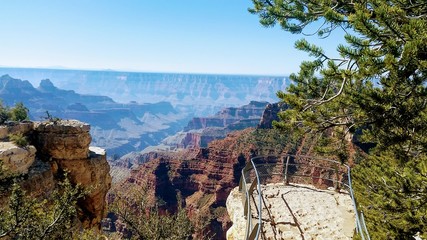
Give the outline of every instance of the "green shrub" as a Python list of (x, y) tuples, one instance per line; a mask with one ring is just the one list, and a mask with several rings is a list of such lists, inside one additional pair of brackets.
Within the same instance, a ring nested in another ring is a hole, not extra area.
[[(186, 240), (191, 239), (191, 237), (194, 232), (194, 228), (190, 220), (187, 215), (186, 211), (182, 205), (182, 198), (180, 193), (177, 194), (177, 209), (176, 213), (161, 213), (158, 203), (152, 204), (146, 193), (146, 187), (134, 186), (132, 191), (127, 193), (119, 192), (114, 193), (115, 198), (113, 203), (111, 203), (110, 208), (113, 213), (121, 219), (122, 223), (124, 223), (129, 231), (129, 235), (132, 235), (132, 239), (167, 239)], [(198, 239), (207, 239), (205, 238), (195, 238)]]
[(55, 124), (56, 124), (63, 119), (56, 117), (55, 117), (51, 115), (48, 111), (46, 111), (46, 115), (47, 115), (45, 118), (46, 120)]
[(3, 161), (4, 160), (0, 159), (0, 184), (2, 180), (8, 177), (9, 177), (8, 169), (7, 168), (3, 166)]
[(18, 102), (12, 109), (11, 108), (9, 113), (11, 121), (19, 121), (28, 120), (28, 112), (29, 112), (28, 108), (25, 107), (22, 102)]
[(16, 182), (10, 187), (11, 191), (11, 195), (7, 200), (6, 205), (0, 209), (0, 239), (74, 239), (72, 235), (77, 235), (75, 239), (80, 239), (77, 226), (74, 224), (79, 211), (76, 206), (79, 199), (83, 198), (86, 193), (79, 185), (73, 186), (66, 176), (64, 180), (58, 184), (58, 188), (52, 192), (49, 200), (35, 199), (27, 195)]
[(4, 124), (9, 118), (9, 114), (8, 109), (4, 106), (3, 105), (3, 104), (0, 100), (0, 124)]
[(29, 118), (28, 114), (29, 112), (28, 108), (25, 107), (22, 102), (17, 103), (14, 107), (10, 109), (6, 106), (4, 106), (0, 99), (0, 124), (3, 124), (9, 120), (21, 122), (19, 121), (28, 120)]
[(29, 144), (27, 139), (26, 138), (22, 133), (17, 133), (19, 134), (10, 134), (9, 136), (9, 140), (16, 144), (16, 145), (20, 147), (24, 147), (28, 145)]

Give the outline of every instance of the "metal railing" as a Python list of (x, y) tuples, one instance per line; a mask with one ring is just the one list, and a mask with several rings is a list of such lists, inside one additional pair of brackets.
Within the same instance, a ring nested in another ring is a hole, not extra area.
[[(261, 186), (264, 184), (282, 182), (286, 184), (293, 183), (310, 184), (320, 188), (325, 188), (332, 187), (338, 192), (343, 192), (343, 190), (350, 195), (354, 207), (356, 224), (356, 233), (360, 236), (362, 240), (370, 240), (369, 234), (366, 227), (363, 214), (358, 212), (351, 182), (351, 172), (349, 166), (333, 160), (308, 156), (300, 156), (285, 154), (287, 155), (273, 155), (253, 157), (242, 170), (242, 175), (240, 180), (239, 189), (242, 194), (242, 203), (244, 207), (244, 215), (246, 219), (246, 228), (245, 239), (250, 240), (259, 239), (261, 230), (263, 226), (262, 217), (262, 212), (263, 206)], [(254, 191), (258, 196), (254, 195)]]

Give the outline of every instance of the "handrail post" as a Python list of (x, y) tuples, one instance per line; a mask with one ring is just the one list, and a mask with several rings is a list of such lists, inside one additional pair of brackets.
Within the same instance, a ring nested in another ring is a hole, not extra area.
[(286, 159), (285, 172), (285, 177), (284, 175), (285, 181), (285, 185), (289, 185), (288, 172), (288, 168), (290, 156), (289, 154)]
[(340, 166), (337, 166), (337, 163), (334, 168), (335, 172), (335, 179), (336, 177), (335, 186), (335, 191), (339, 193), (340, 191), (340, 187), (339, 174), (338, 167)]
[[(255, 163), (253, 160), (256, 158), (253, 158), (249, 161), (251, 161), (255, 174), (257, 183), (258, 197), (258, 206), (259, 210), (258, 217), (258, 228), (256, 231), (254, 239), (258, 240), (260, 235), (260, 230), (262, 227), (262, 208), (263, 210), (262, 203), (262, 199), (261, 184), (261, 180)], [(256, 207), (256, 202), (255, 205)]]

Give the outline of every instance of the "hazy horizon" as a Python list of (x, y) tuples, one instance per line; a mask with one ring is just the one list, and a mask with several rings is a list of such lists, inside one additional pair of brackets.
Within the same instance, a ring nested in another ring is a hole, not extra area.
[(92, 72), (90, 71), (99, 72), (105, 72), (128, 73), (151, 73), (166, 74), (199, 75), (211, 75), (228, 76), (232, 76), (265, 77), (289, 77), (289, 75), (261, 74), (239, 73), (222, 73), (200, 72), (179, 72), (157, 71), (144, 71), (128, 69), (104, 69), (92, 68), (94, 69), (86, 68), (88, 69), (82, 68), (70, 68), (62, 66), (32, 67), (22, 67), (10, 66), (0, 65), (0, 69), (23, 69), (46, 70), (53, 70), (76, 71), (85, 71)]
[[(78, 0), (74, 1), (58, 1), (38, 0), (30, 1), (16, 0), (3, 3), (0, 19), (0, 29), (4, 35), (0, 49), (1, 54), (0, 65), (11, 68), (51, 68), (85, 70), (112, 70), (138, 72), (191, 73), (249, 75), (286, 76), (297, 71), (301, 61), (310, 59), (306, 53), (294, 49), (294, 42), (302, 37), (282, 31), (279, 27), (263, 28), (258, 21), (258, 16), (250, 14), (247, 9), (253, 6), (251, 1), (234, 1), (218, 0), (214, 1), (176, 0), (141, 1), (133, 0), (117, 2), (91, 1)], [(326, 46), (325, 52), (335, 56), (335, 44), (327, 43), (341, 41), (342, 33), (334, 33), (327, 40), (316, 37), (306, 37), (311, 42)]]

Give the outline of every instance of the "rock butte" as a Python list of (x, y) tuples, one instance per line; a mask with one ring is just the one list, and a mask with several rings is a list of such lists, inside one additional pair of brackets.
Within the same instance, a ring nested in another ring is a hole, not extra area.
[[(263, 185), (262, 192), (264, 202), (262, 214), (263, 223), (262, 236), (266, 239), (352, 239), (355, 228), (355, 216), (351, 198), (349, 194), (345, 193), (338, 193), (332, 190), (323, 190), (317, 189), (313, 186), (299, 184), (285, 185), (281, 183)], [(232, 227), (227, 232), (227, 240), (234, 240), (243, 239), (245, 235), (246, 220), (243, 214), (243, 208), (240, 191), (235, 187), (230, 194), (226, 203), (228, 212), (233, 223)], [(255, 222), (257, 219), (257, 214), (253, 205), (252, 208), (253, 212), (252, 215)], [(256, 201), (259, 197), (254, 193)]]

